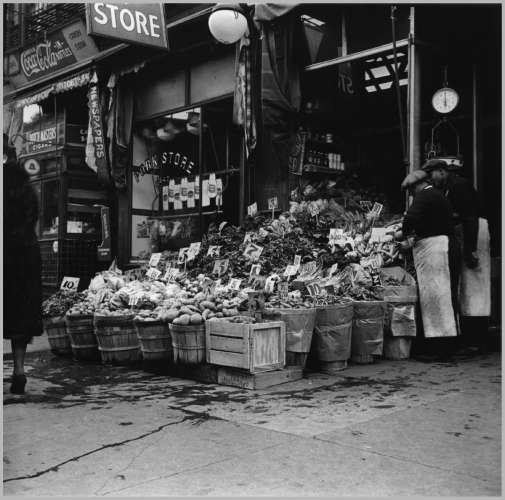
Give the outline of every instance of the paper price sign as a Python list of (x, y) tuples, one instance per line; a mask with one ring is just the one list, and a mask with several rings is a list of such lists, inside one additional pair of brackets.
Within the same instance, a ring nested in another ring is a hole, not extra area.
[(249, 243), (243, 254), (244, 256), (245, 257), (252, 261), (254, 261), (258, 260), (264, 248), (260, 246), (255, 244)]
[(137, 294), (133, 294), (131, 295), (130, 295), (128, 304), (131, 306), (134, 306), (138, 304), (140, 297), (141, 296)]
[(185, 260), (187, 259), (187, 255), (189, 250), (189, 247), (184, 247), (179, 250), (178, 259), (178, 264), (180, 265), (184, 264)]
[(192, 260), (197, 256), (200, 251), (201, 246), (201, 242), (196, 242), (198, 243), (191, 243), (189, 249), (187, 253), (187, 259), (188, 261)]
[(153, 253), (150, 258), (149, 262), (149, 266), (152, 267), (153, 267), (157, 266), (161, 258), (162, 253)]
[(228, 269), (229, 263), (229, 259), (219, 259), (215, 261), (213, 269), (213, 274), (215, 274), (219, 276), (223, 275)]
[(249, 216), (254, 217), (257, 213), (258, 209), (257, 208), (257, 204), (256, 202), (248, 206), (247, 212)]
[(221, 246), (209, 246), (207, 253), (207, 256), (219, 256), (220, 254), (220, 252)]
[(150, 268), (146, 273), (146, 276), (151, 279), (156, 280), (162, 273), (158, 269), (154, 268)]
[(285, 270), (283, 274), (286, 277), (297, 275), (296, 274), (298, 267), (293, 265), (288, 265)]
[(167, 282), (171, 282), (175, 280), (175, 279), (179, 274), (179, 270), (175, 268), (171, 268), (167, 270), (164, 276), (164, 278)]
[(250, 278), (252, 278), (259, 275), (261, 271), (261, 265), (257, 264), (251, 266), (250, 274)]
[(301, 265), (300, 272), (300, 276), (309, 275), (313, 274), (315, 272), (317, 268), (317, 264), (314, 260), (305, 264)]
[(387, 229), (385, 228), (374, 228), (376, 227), (372, 228), (371, 234), (369, 242), (372, 243), (378, 242), (382, 242), (390, 239), (389, 235), (385, 234), (387, 233)]
[(325, 295), (327, 293), (326, 292), (319, 284), (315, 283), (311, 283), (306, 286), (307, 289), (310, 295), (314, 297), (315, 296)]
[(377, 269), (373, 268), (370, 271), (370, 276), (372, 281), (372, 285), (377, 286), (381, 286), (382, 282), (381, 281), (380, 275)]
[(242, 281), (242, 279), (231, 278), (228, 287), (232, 290), (237, 290), (237, 292), (240, 288), (240, 285)]
[(72, 291), (77, 291), (79, 285), (80, 279), (81, 278), (75, 277), (64, 277), (61, 283), (60, 288), (61, 290)]
[(379, 203), (375, 202), (370, 213), (375, 217), (379, 217), (383, 209), (383, 205)]
[(298, 268), (300, 267), (301, 263), (301, 255), (295, 255), (294, 260), (294, 266)]
[(265, 282), (264, 291), (267, 293), (272, 293), (274, 292), (276, 280), (279, 277), (276, 275), (272, 275), (268, 277)]
[(277, 208), (278, 208), (278, 197), (268, 198), (268, 209), (270, 210), (274, 210)]
[(337, 264), (333, 264), (330, 269), (329, 275), (331, 276), (337, 272), (338, 268), (338, 264), (336, 263)]
[(288, 297), (289, 287), (288, 283), (286, 282), (281, 282), (283, 283), (278, 283), (278, 288), (277, 286), (278, 292), (278, 294), (281, 299), (285, 299)]

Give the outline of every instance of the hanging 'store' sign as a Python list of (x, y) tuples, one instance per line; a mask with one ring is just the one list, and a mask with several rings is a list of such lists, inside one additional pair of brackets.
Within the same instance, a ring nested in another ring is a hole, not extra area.
[(145, 45), (162, 48), (168, 48), (163, 5), (151, 3), (141, 4), (119, 4), (94, 2), (86, 4), (86, 14), (88, 34), (117, 39), (125, 42)]

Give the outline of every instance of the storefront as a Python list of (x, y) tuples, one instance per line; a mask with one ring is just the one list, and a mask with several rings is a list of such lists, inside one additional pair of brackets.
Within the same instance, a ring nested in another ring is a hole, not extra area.
[(233, 94), (235, 83), (235, 50), (228, 49), (205, 60), (192, 58), (191, 62), (179, 65), (163, 60), (147, 67), (136, 75), (135, 88), (132, 147), (132, 166), (129, 176), (128, 192), (130, 213), (129, 230), (131, 236), (127, 257), (133, 262), (143, 261), (152, 251), (174, 250), (200, 239), (211, 223), (219, 223), (224, 220), (234, 224), (239, 224), (241, 210), (239, 198), (242, 148), (240, 131), (233, 124)]

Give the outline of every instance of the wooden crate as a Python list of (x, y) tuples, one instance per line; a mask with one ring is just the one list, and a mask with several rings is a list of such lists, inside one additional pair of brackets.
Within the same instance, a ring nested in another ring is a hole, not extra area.
[(285, 323), (281, 321), (269, 322), (254, 324), (232, 323), (227, 321), (212, 320), (206, 322), (206, 357), (207, 363), (223, 366), (243, 369), (250, 373), (256, 373), (281, 369), (285, 366), (286, 346), (286, 332)]

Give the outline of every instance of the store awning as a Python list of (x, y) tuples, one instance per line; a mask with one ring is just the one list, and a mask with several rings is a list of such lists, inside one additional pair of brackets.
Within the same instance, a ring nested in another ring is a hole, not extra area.
[[(4, 95), (4, 105), (14, 101), (16, 107), (36, 103), (46, 98), (53, 93), (61, 93), (89, 84), (91, 66), (95, 63), (104, 59), (130, 46), (130, 45), (122, 43), (93, 56), (66, 67), (60, 71), (51, 74), (35, 83), (29, 84), (19, 88), (12, 92)], [(48, 82), (54, 82), (49, 85)]]

